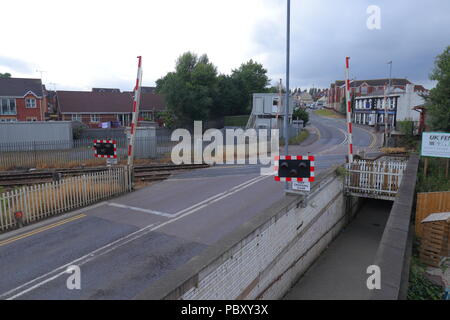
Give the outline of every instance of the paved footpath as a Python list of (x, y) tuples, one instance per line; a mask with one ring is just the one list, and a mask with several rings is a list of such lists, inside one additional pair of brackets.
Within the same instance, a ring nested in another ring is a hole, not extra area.
[(284, 298), (286, 300), (367, 300), (371, 291), (367, 289), (366, 282), (369, 276), (366, 272), (368, 266), (372, 265), (375, 257), (392, 204), (388, 201), (374, 200), (367, 200), (355, 218), (338, 236), (294, 286)]

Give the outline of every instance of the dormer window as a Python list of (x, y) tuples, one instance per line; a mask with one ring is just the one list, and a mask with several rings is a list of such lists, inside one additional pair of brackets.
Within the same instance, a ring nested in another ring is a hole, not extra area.
[(27, 98), (26, 100), (25, 98), (26, 108), (36, 108), (36, 99), (34, 98)]

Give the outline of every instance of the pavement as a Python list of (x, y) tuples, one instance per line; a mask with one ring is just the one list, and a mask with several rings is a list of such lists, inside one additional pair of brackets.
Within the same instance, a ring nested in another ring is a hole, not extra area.
[(366, 271), (368, 267), (372, 265), (392, 206), (392, 202), (371, 199), (366, 201), (354, 220), (345, 228), (299, 280), (284, 298), (286, 300), (367, 300), (371, 292), (367, 287), (366, 283), (369, 276)]
[[(67, 215), (61, 216), (59, 222), (48, 221), (22, 231), (1, 235), (0, 240), (0, 258), (3, 273), (9, 276), (0, 278), (0, 299), (131, 299), (157, 279), (174, 270), (202, 252), (217, 241), (254, 217), (284, 196), (283, 184), (275, 181), (269, 176), (260, 176), (260, 165), (222, 165), (213, 167), (175, 174), (165, 181), (146, 187), (134, 192)], [(311, 115), (311, 123), (318, 136), (304, 145), (290, 146), (291, 154), (317, 154), (316, 171), (321, 171), (344, 162), (346, 149), (345, 123), (339, 120), (323, 118)], [(68, 290), (66, 284), (71, 275), (66, 270), (72, 264), (81, 268), (81, 290)], [(355, 128), (355, 144), (362, 148), (369, 148), (373, 143), (373, 136), (363, 129)]]

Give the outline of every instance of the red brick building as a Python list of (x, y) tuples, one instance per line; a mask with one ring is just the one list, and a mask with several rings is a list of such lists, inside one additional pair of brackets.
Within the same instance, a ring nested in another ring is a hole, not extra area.
[(47, 110), (47, 103), (45, 93), (40, 79), (14, 78), (0, 78), (0, 122), (23, 121), (44, 121), (44, 115)]
[[(351, 86), (351, 95), (357, 97), (361, 96), (370, 95), (375, 92), (378, 92), (385, 89), (383, 88), (389, 84), (389, 79), (375, 79), (371, 80), (357, 80), (351, 81), (350, 88)], [(338, 80), (330, 85), (330, 89), (328, 91), (327, 103), (327, 107), (335, 110), (340, 112), (343, 99), (345, 99), (345, 82), (342, 80)], [(397, 89), (406, 90), (407, 84), (412, 84), (409, 80), (405, 79), (391, 79), (391, 90)], [(414, 92), (425, 92), (427, 91), (423, 86), (419, 85), (414, 85)]]
[[(117, 89), (111, 90), (101, 89), (103, 90), (96, 89), (92, 91), (56, 91), (56, 102), (60, 120), (69, 121), (79, 121), (93, 128), (101, 127), (102, 123), (109, 122), (119, 122), (121, 126), (129, 126), (132, 118), (133, 96), (133, 92), (121, 92)], [(166, 109), (164, 99), (159, 95), (151, 93), (146, 93), (144, 91), (141, 98), (140, 113), (139, 119), (155, 120), (155, 114)]]

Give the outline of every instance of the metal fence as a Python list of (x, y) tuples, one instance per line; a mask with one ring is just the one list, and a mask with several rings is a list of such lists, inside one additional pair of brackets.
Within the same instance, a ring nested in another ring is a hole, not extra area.
[(23, 216), (23, 220), (24, 224), (31, 223), (52, 216), (94, 203), (95, 202), (126, 192), (130, 190), (130, 182), (128, 169), (125, 167), (117, 167), (109, 170), (75, 177), (66, 178), (56, 182), (24, 187), (0, 194), (0, 230), (3, 231), (16, 227), (17, 223), (15, 216), (15, 212), (22, 212)]
[(380, 161), (358, 160), (350, 164), (346, 164), (346, 168), (348, 172), (346, 176), (345, 186), (347, 193), (355, 196), (380, 199), (389, 200), (394, 200), (400, 186), (405, 169), (407, 165), (407, 161)]
[[(25, 168), (38, 168), (67, 167), (83, 165), (105, 165), (105, 159), (98, 159), (94, 157), (93, 144), (93, 139), (82, 139), (73, 141), (72, 145), (68, 145), (67, 141), (26, 142), (4, 143), (0, 144), (0, 170), (7, 170)], [(171, 152), (172, 146), (176, 143), (170, 141), (170, 136), (165, 135), (153, 137), (136, 138), (136, 142), (135, 157), (139, 159), (155, 159), (164, 157)], [(116, 139), (117, 143), (117, 149), (118, 161), (126, 160), (128, 152), (128, 138)]]

